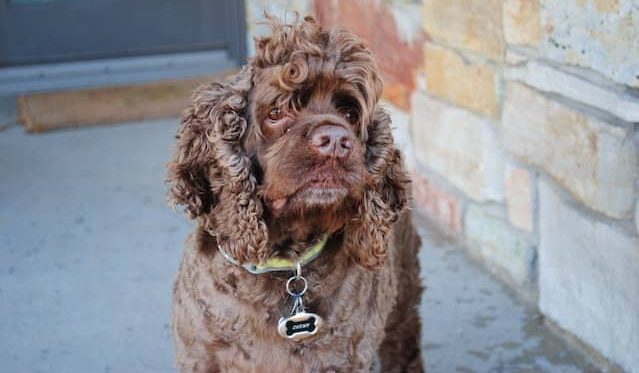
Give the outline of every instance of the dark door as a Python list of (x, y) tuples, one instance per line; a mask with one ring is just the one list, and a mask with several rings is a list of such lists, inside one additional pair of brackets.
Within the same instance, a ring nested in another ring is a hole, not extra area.
[(240, 62), (244, 60), (245, 54), (244, 14), (243, 1), (225, 0), (0, 0), (0, 66), (8, 66), (105, 58), (210, 50), (227, 50), (230, 58)]

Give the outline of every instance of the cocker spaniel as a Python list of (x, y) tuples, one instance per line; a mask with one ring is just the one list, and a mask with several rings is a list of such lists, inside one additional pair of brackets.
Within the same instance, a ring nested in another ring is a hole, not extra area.
[(422, 371), (418, 307), (421, 295), (417, 254), (420, 241), (406, 207), (409, 196), (410, 182), (392, 138), (390, 117), (378, 105), (383, 86), (374, 59), (364, 42), (352, 33), (338, 28), (324, 29), (310, 16), (289, 25), (269, 16), (272, 35), (256, 39), (256, 54), (240, 72), (224, 81), (199, 87), (178, 131), (176, 152), (168, 167), (169, 198), (197, 221), (197, 229), (188, 239), (173, 291), (173, 328), (178, 367), (184, 372), (339, 372), (370, 371), (374, 361), (382, 372)]

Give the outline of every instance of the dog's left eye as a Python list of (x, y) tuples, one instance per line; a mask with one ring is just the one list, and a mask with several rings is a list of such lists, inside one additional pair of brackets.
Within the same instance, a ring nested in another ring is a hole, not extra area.
[(345, 119), (351, 124), (355, 124), (359, 120), (359, 116), (358, 112), (354, 109), (350, 108), (346, 108), (342, 110), (341, 111), (341, 112)]
[(272, 108), (269, 113), (268, 116), (269, 119), (273, 121), (277, 121), (283, 118), (284, 114), (283, 110), (282, 110), (279, 108)]

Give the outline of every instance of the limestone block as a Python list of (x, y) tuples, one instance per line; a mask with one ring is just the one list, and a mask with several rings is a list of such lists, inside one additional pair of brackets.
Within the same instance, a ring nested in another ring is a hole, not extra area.
[(523, 234), (510, 227), (504, 217), (486, 208), (473, 204), (468, 207), (465, 217), (464, 224), (465, 234), (473, 249), (477, 251), (480, 257), (485, 260), (488, 264), (496, 267), (507, 274), (517, 285), (531, 285), (533, 278), (536, 250), (530, 239)]
[(503, 201), (503, 177), (504, 161), (496, 132), (486, 120), (467, 111), (452, 106), (432, 98), (418, 91), (413, 97), (413, 115), (411, 121), (415, 153), (418, 161), (450, 182), (471, 198), (478, 201)]
[(588, 217), (562, 200), (549, 183), (541, 181), (539, 186), (540, 204), (539, 291), (540, 310), (564, 328), (582, 339), (630, 372), (639, 372), (639, 270), (639, 240), (609, 224)]
[(592, 69), (615, 81), (635, 88), (639, 87), (639, 2), (632, 0), (541, 0), (541, 21), (543, 33), (539, 51), (546, 57), (562, 63)]
[(534, 226), (533, 222), (534, 218), (534, 192), (533, 179), (529, 171), (515, 166), (510, 165), (506, 169), (505, 182), (506, 198), (506, 202), (509, 220), (512, 225), (528, 232), (532, 232)]
[(504, 41), (502, 29), (502, 0), (425, 0), (423, 4), (423, 27), (427, 34), (434, 40), (454, 47), (467, 49), (486, 56), (495, 60), (502, 60), (504, 52)]
[(610, 114), (628, 122), (639, 122), (639, 101), (636, 97), (611, 86), (604, 86), (596, 84), (583, 77), (560, 70), (547, 64), (536, 61), (532, 61), (520, 67), (509, 68), (505, 70), (506, 78), (522, 82), (541, 91), (560, 95), (575, 101), (583, 103)]
[(440, 225), (440, 227), (448, 232), (456, 234), (460, 234), (462, 230), (462, 224), (461, 203), (458, 197), (444, 188), (437, 185), (425, 176), (417, 174), (413, 176), (413, 197), (418, 210)]
[(504, 35), (506, 42), (510, 44), (534, 46), (538, 45), (541, 39), (540, 10), (540, 5), (539, 0), (504, 0), (503, 7), (503, 13)]
[(554, 101), (539, 93), (518, 83), (509, 83), (506, 90), (502, 126), (502, 141), (504, 148), (521, 158), (525, 162), (535, 165), (549, 173), (581, 202), (590, 208), (615, 218), (630, 218), (634, 207), (635, 193), (635, 180), (639, 171), (639, 152), (634, 141), (631, 127), (614, 126), (590, 117)]
[(392, 129), (394, 141), (397, 148), (401, 151), (406, 169), (411, 172), (415, 172), (415, 155), (411, 139), (410, 128), (410, 114), (389, 102), (382, 102), (382, 106), (390, 115), (392, 122)]
[(497, 73), (491, 65), (481, 62), (476, 62), (466, 59), (451, 49), (439, 47), (429, 43), (425, 46), (424, 54), (426, 81), (428, 91), (445, 100), (464, 107), (481, 114), (495, 118), (499, 115), (499, 102), (497, 90), (498, 78)]

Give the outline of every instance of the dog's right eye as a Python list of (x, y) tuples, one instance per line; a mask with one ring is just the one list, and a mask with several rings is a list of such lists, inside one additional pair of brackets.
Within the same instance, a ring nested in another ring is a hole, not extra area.
[(268, 115), (268, 118), (273, 121), (277, 121), (283, 118), (284, 114), (283, 110), (282, 110), (279, 108), (274, 108), (272, 109), (271, 109)]

